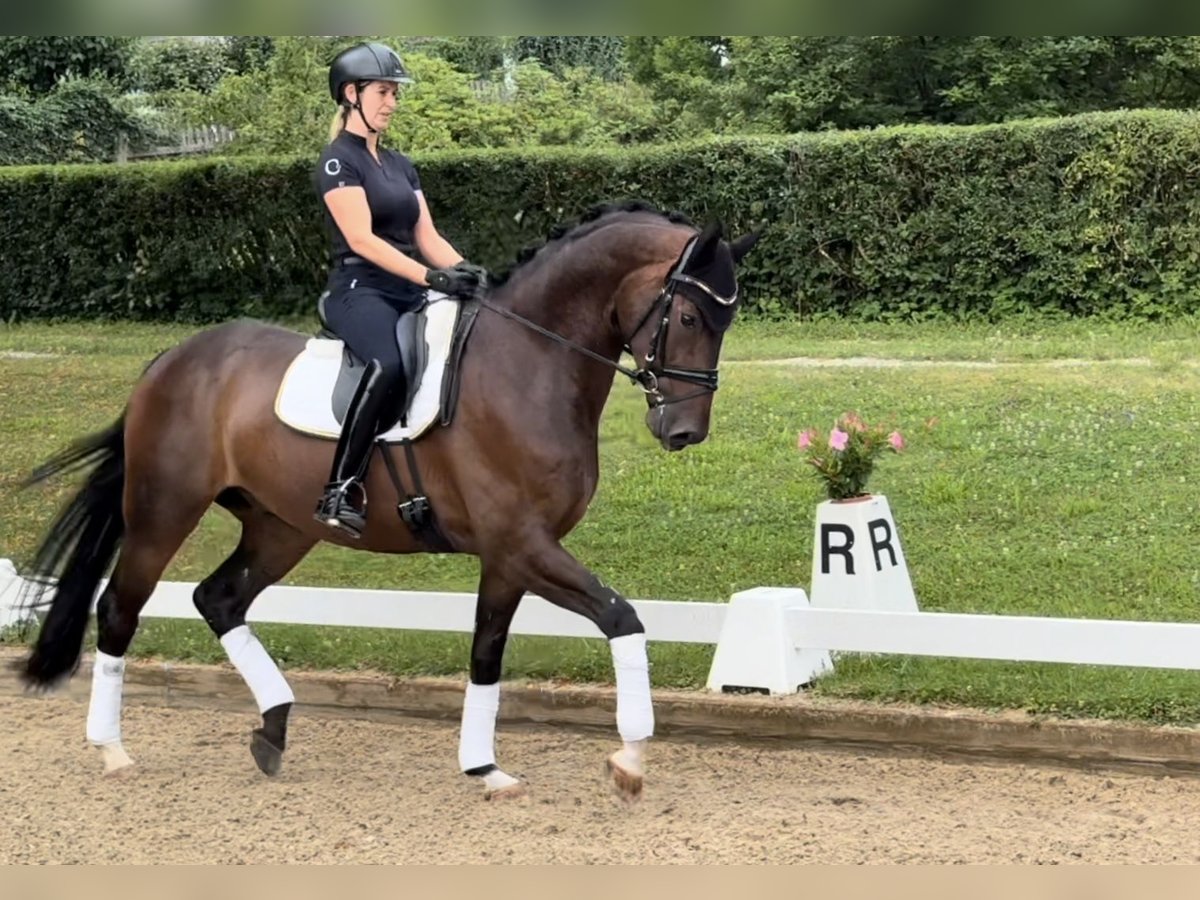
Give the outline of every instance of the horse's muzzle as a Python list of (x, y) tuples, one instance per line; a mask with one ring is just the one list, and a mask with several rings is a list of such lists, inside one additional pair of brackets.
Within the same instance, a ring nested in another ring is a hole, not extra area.
[(662, 441), (664, 447), (669, 451), (679, 451), (692, 444), (700, 443), (704, 438), (703, 434), (693, 431), (682, 430), (673, 432), (666, 436)]
[[(680, 417), (681, 421), (671, 421), (674, 417), (671, 412), (665, 412), (659, 407), (647, 411), (645, 422), (648, 428), (664, 449), (673, 452), (682, 450), (690, 445), (700, 443), (706, 439), (708, 430), (706, 423), (697, 422), (694, 416)], [(692, 421), (681, 420), (686, 418)]]

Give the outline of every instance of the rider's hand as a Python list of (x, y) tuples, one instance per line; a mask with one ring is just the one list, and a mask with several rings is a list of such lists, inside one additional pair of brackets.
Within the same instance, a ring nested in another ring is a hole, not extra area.
[(462, 261), (449, 268), (427, 270), (426, 281), (428, 286), (447, 295), (465, 298), (472, 297), (488, 284), (488, 273), (486, 268)]

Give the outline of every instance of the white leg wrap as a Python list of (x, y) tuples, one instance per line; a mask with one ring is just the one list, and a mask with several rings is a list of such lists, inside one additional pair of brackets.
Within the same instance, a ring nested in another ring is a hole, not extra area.
[(124, 657), (116, 657), (97, 651), (93, 665), (92, 684), (86, 730), (86, 735), (89, 742), (97, 746), (120, 743), (121, 737), (120, 723), (125, 663)]
[(250, 689), (261, 713), (281, 704), (294, 702), (294, 694), (281, 672), (259, 641), (246, 624), (235, 628), (223, 635), (220, 640), (231, 662), (242, 676)]
[(468, 683), (464, 700), (459, 745), (459, 766), (464, 772), (478, 767), (495, 764), (494, 747), (495, 724), (499, 708), (500, 686), (498, 682), (491, 685)]
[(613, 659), (617, 692), (617, 723), (619, 734), (627, 744), (644, 740), (652, 736), (654, 728), (654, 716), (650, 690), (645, 633), (612, 638), (610, 642)]

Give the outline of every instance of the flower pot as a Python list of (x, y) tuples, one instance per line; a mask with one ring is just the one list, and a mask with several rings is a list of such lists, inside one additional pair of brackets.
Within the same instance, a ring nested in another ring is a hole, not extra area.
[(811, 578), (810, 601), (814, 607), (873, 610), (914, 611), (918, 609), (897, 529), (886, 497), (882, 495), (867, 495), (843, 500), (827, 500), (818, 505), (815, 526)]
[(850, 504), (863, 502), (873, 499), (874, 495), (867, 493), (854, 497), (830, 500), (829, 502), (835, 504)]

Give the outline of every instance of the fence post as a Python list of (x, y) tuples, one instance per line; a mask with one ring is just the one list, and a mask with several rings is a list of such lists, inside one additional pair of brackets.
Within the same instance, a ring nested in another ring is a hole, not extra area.
[(733, 594), (724, 620), (707, 682), (708, 689), (714, 691), (749, 690), (778, 694), (793, 694), (833, 668), (828, 651), (796, 647), (788, 620), (790, 608), (809, 608), (808, 598), (802, 588), (760, 587)]
[(7, 559), (0, 559), (0, 628), (18, 624), (20, 615), (19, 608), (22, 580), (18, 574), (13, 563)]

